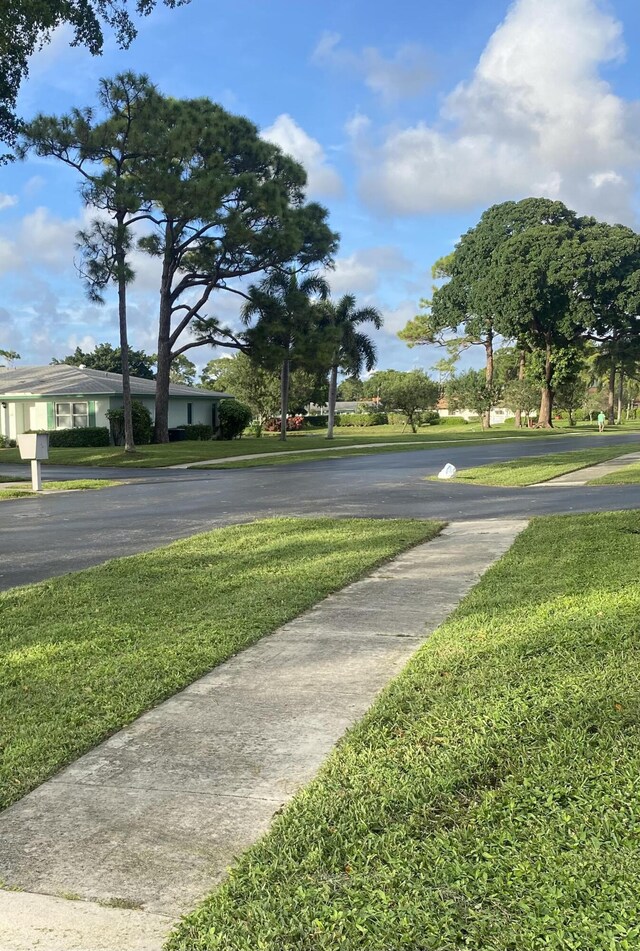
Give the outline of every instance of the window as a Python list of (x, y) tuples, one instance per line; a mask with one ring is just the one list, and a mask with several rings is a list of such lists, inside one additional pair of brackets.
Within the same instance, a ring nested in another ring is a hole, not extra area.
[(63, 402), (55, 404), (55, 429), (62, 429), (87, 427), (89, 423), (89, 411), (88, 402)]
[(193, 405), (191, 402), (187, 403), (187, 425), (191, 425), (193, 421)]

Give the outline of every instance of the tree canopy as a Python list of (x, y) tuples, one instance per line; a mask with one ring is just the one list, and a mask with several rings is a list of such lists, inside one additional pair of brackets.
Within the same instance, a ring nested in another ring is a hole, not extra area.
[[(96, 0), (11, 0), (0, 5), (0, 141), (14, 145), (20, 123), (15, 113), (15, 106), (21, 83), (27, 77), (30, 56), (49, 42), (54, 29), (66, 24), (72, 27), (73, 33), (72, 45), (86, 47), (92, 55), (100, 55), (104, 46), (105, 28), (112, 30), (119, 47), (127, 49), (137, 34), (135, 16), (147, 16), (156, 5), (157, 0)], [(188, 4), (191, 0), (161, 0), (168, 7), (173, 8)]]
[[(111, 343), (106, 342), (97, 345), (93, 351), (84, 351), (78, 346), (74, 352), (61, 359), (53, 358), (51, 364), (65, 364), (84, 367), (113, 373), (122, 374), (122, 356), (120, 347), (113, 347)], [(155, 358), (141, 350), (133, 350), (129, 349), (129, 364), (132, 375), (140, 378), (153, 379)]]
[(437, 383), (429, 378), (424, 371), (417, 369), (412, 371), (382, 370), (372, 374), (364, 384), (365, 397), (379, 396), (386, 411), (395, 410), (405, 415), (414, 433), (417, 432), (420, 411), (428, 410), (436, 406), (439, 396), (439, 388)]

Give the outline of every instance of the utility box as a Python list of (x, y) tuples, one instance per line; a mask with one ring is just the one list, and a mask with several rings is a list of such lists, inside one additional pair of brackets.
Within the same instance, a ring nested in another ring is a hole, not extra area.
[(18, 435), (17, 440), (21, 458), (24, 460), (43, 460), (48, 459), (49, 438), (48, 434), (32, 433)]

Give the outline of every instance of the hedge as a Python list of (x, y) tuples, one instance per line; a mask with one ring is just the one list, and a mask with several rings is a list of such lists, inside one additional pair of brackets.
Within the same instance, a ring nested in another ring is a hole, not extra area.
[(213, 439), (213, 426), (206, 424), (186, 424), (179, 427), (178, 428), (185, 431), (187, 440), (194, 441), (207, 441)]
[(48, 431), (44, 430), (37, 431), (49, 435), (49, 448), (88, 448), (109, 446), (110, 442), (109, 431), (107, 427), (79, 427), (75, 428)]
[(387, 413), (378, 412), (374, 413), (344, 413), (336, 415), (335, 421), (335, 425), (342, 427), (368, 427), (387, 424), (389, 422)]
[(328, 424), (328, 414), (319, 414), (317, 415), (312, 415), (304, 417), (304, 422), (303, 429), (318, 429), (327, 428)]
[(466, 425), (467, 421), (463, 417), (455, 416), (451, 416), (447, 417), (440, 417), (440, 425), (449, 426), (454, 426)]

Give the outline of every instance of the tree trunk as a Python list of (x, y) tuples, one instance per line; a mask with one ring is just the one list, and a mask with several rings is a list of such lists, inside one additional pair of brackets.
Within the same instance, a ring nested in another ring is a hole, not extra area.
[(328, 424), (327, 439), (333, 439), (334, 431), (335, 410), (337, 391), (337, 380), (338, 366), (333, 366), (330, 371), (329, 382), (328, 405)]
[(165, 255), (161, 280), (158, 341), (155, 406), (154, 439), (156, 443), (169, 443), (168, 421), (171, 356), (171, 346), (170, 342), (172, 309), (171, 294), (171, 276), (169, 263), (171, 254), (171, 244), (168, 232), (165, 238)]
[(125, 253), (123, 241), (124, 235), (124, 216), (119, 214), (117, 220), (117, 240), (116, 256), (118, 287), (118, 298), (119, 330), (122, 370), (123, 402), (125, 453), (135, 452), (135, 447), (133, 431), (130, 378), (128, 337), (127, 324), (127, 306), (126, 299), (127, 289), (125, 265)]
[(619, 373), (618, 394), (617, 417), (617, 424), (621, 424), (622, 420), (623, 402), (624, 376), (624, 369), (621, 368)]
[(289, 392), (290, 363), (288, 358), (283, 361), (281, 372), (281, 413), (280, 440), (286, 440), (287, 426), (287, 417)]
[(615, 399), (616, 377), (616, 361), (615, 357), (612, 357), (609, 371), (608, 386), (607, 416), (609, 425), (615, 425)]
[[(489, 331), (485, 344), (486, 357), (485, 378), (487, 387), (491, 388), (493, 384), (494, 370), (493, 337), (493, 332)], [(482, 415), (482, 424), (483, 430), (489, 429), (491, 426), (490, 416), (491, 412), (491, 406)]]
[(553, 369), (550, 344), (547, 343), (545, 357), (545, 371), (544, 382), (542, 387), (539, 417), (539, 424), (547, 428), (553, 428), (552, 416), (553, 402), (553, 391), (551, 386), (551, 382), (553, 377)]
[[(519, 360), (518, 379), (521, 383), (525, 377), (526, 353), (525, 350), (521, 350)], [(522, 428), (522, 409), (518, 408), (515, 412), (515, 424), (516, 428)]]

